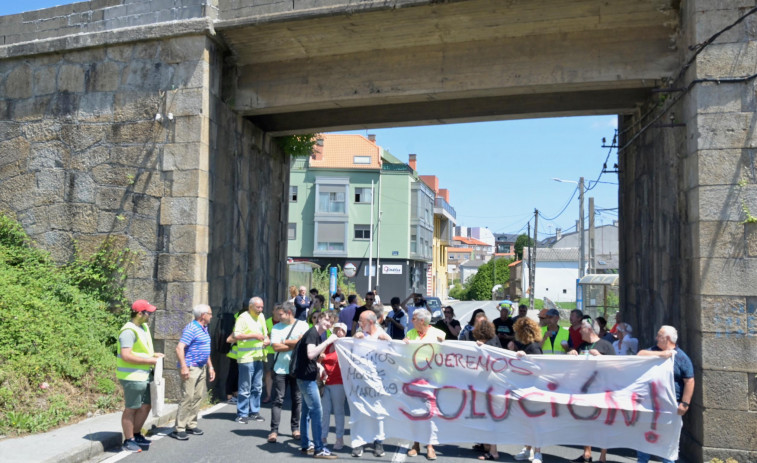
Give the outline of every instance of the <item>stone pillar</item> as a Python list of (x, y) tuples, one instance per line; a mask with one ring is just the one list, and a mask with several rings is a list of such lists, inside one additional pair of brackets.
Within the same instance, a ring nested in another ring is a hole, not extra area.
[[(256, 294), (265, 298), (268, 309), (285, 294), (288, 160), (277, 153), (272, 140), (226, 106), (220, 93), (224, 55), (205, 33), (117, 44), (102, 43), (81, 49), (51, 51), (54, 44), (35, 54), (18, 47), (19, 56), (0, 61), (0, 208), (15, 215), (34, 240), (62, 263), (71, 258), (75, 242), (86, 255), (108, 237), (139, 254), (126, 286), (129, 299), (146, 298), (159, 308), (152, 320), (157, 349), (166, 353), (167, 396), (174, 399), (179, 392), (174, 349), (184, 326), (192, 319), (191, 310), (197, 304), (211, 302), (218, 320), (242, 307), (242, 301)], [(216, 351), (224, 346), (215, 321)]]
[[(692, 461), (709, 461), (714, 457), (750, 461), (757, 459), (757, 375), (757, 244), (754, 224), (745, 224), (748, 215), (757, 214), (757, 180), (755, 158), (757, 151), (755, 81), (725, 82), (730, 79), (754, 74), (757, 60), (757, 15), (751, 15), (701, 50), (680, 79), (672, 83), (670, 91), (656, 94), (635, 115), (622, 119), (620, 145), (631, 144), (620, 153), (621, 175), (621, 273), (623, 280), (622, 306), (644, 345), (652, 345), (655, 331), (664, 323), (679, 328), (679, 345), (691, 356), (696, 372), (696, 386), (692, 405), (684, 420), (681, 453)], [(681, 3), (682, 31), (679, 40), (682, 67), (695, 54), (690, 47), (700, 44), (730, 25), (756, 5), (751, 1), (714, 2), (702, 0)], [(667, 109), (657, 120), (661, 108)]]

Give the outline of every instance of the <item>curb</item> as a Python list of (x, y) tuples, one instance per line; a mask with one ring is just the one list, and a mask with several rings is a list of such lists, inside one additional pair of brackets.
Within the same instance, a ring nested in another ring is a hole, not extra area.
[[(123, 436), (119, 430), (114, 433), (105, 431), (100, 433), (96, 433), (91, 436), (92, 442), (83, 444), (43, 461), (43, 463), (80, 463), (101, 455), (108, 450), (120, 447), (122, 443)], [(151, 432), (156, 428), (162, 427), (175, 421), (178, 405), (174, 404), (166, 404), (164, 407), (164, 413), (156, 417), (150, 416), (145, 423), (144, 428)]]

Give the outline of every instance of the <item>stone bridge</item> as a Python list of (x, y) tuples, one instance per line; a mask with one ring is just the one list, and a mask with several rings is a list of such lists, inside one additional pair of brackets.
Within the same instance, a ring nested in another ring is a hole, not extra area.
[(651, 344), (656, 328), (665, 322), (679, 327), (681, 344), (695, 362), (697, 386), (691, 410), (686, 416), (681, 449), (691, 462), (728, 457), (757, 462), (757, 225), (743, 221), (757, 211), (755, 74), (757, 70), (757, 19), (754, 0), (361, 0), (95, 0), (0, 18), (0, 208), (15, 215), (34, 239), (60, 261), (70, 258), (74, 241), (86, 252), (110, 235), (141, 254), (128, 288), (130, 296), (149, 299), (159, 306), (154, 328), (160, 345), (170, 354), (193, 305), (208, 301), (220, 315), (213, 327), (216, 334), (248, 296), (261, 295), (268, 304), (284, 298), (289, 160), (278, 150), (273, 136), (360, 127), (380, 127), (564, 115), (619, 114), (619, 143), (622, 304), (626, 317), (636, 328), (643, 344)]

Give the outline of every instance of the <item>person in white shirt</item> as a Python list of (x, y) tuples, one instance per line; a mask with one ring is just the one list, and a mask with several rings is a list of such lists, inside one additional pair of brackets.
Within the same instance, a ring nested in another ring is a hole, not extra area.
[(632, 337), (632, 328), (630, 324), (622, 322), (617, 325), (617, 335), (618, 339), (613, 343), (613, 346), (617, 355), (635, 355), (638, 351), (638, 339)]

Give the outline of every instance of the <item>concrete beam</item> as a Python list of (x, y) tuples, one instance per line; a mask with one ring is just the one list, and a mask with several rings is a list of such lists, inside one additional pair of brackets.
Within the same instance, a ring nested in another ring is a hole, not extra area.
[[(399, 118), (404, 123), (440, 122), (439, 101), (448, 101), (453, 110), (444, 119), (461, 121), (556, 114), (571, 108), (565, 103), (566, 93), (617, 90), (629, 97), (628, 89), (645, 92), (676, 71), (679, 60), (672, 41), (674, 19), (666, 12), (622, 8), (621, 3), (571, 2), (572, 8), (547, 0), (538, 3), (543, 7), (552, 6), (564, 16), (538, 15), (531, 5), (515, 10), (502, 7), (502, 2), (476, 1), (403, 9), (404, 16), (388, 11), (306, 20), (284, 24), (275, 23), (221, 31), (237, 65), (232, 94), (225, 96), (235, 110), (276, 131), (298, 130), (311, 113), (322, 112), (340, 127), (351, 120), (339, 121), (338, 113), (351, 114), (361, 110), (361, 119), (368, 125), (399, 122), (390, 114), (402, 104), (410, 108), (412, 120)], [(494, 97), (501, 105), (514, 95), (537, 97), (545, 105), (535, 112), (506, 109), (500, 112), (486, 110), (476, 119), (464, 108), (468, 103), (489, 105), (485, 99)], [(614, 97), (617, 107), (612, 108), (604, 101), (594, 100), (594, 109), (584, 104), (574, 114), (598, 114), (626, 112), (637, 102)], [(301, 120), (287, 127), (261, 115), (286, 114)], [(559, 97), (552, 104), (545, 99), (548, 95)]]
[(346, 130), (367, 128), (427, 125), (541, 117), (553, 117), (563, 115), (592, 115), (625, 113), (633, 111), (635, 102), (649, 96), (649, 90), (632, 88), (624, 90), (603, 90), (529, 94), (428, 101), (409, 103), (385, 104), (372, 106), (339, 108), (253, 116), (247, 117), (254, 124), (274, 136), (331, 130)]

